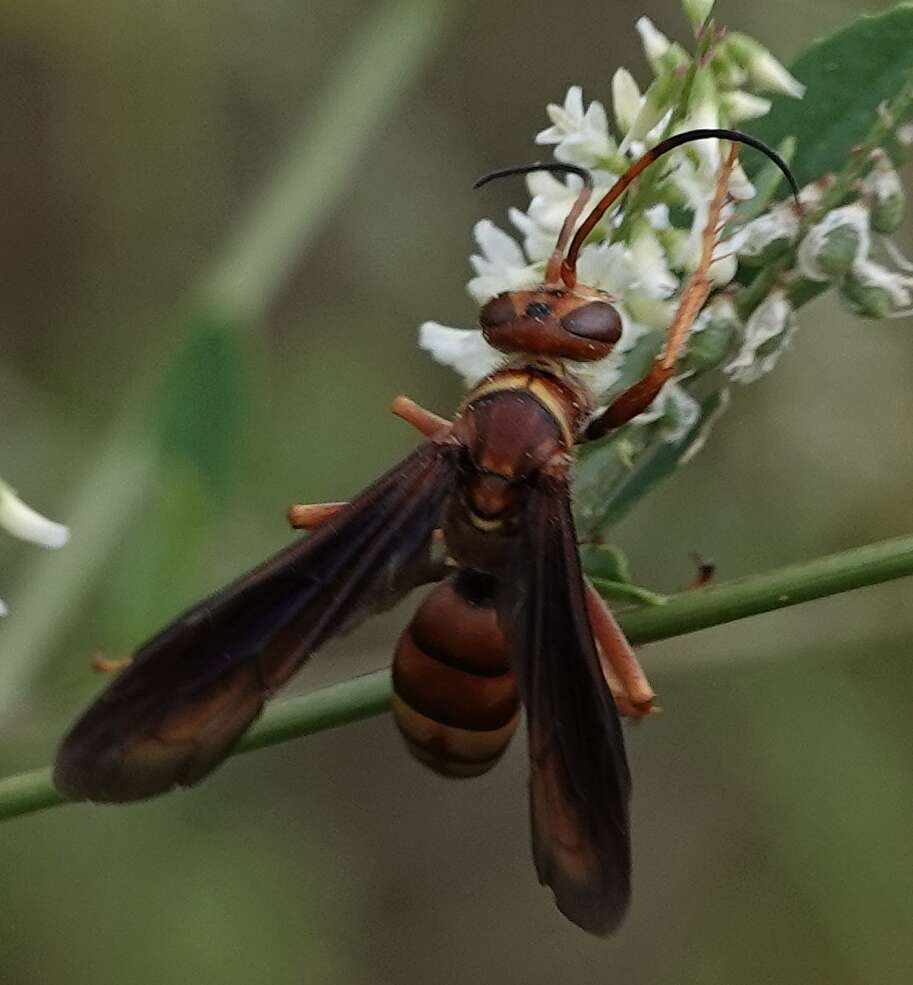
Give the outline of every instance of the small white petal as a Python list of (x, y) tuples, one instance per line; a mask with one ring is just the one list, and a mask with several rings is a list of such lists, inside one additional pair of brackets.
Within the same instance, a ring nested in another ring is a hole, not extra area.
[(541, 280), (541, 275), (534, 265), (528, 264), (519, 245), (515, 240), (488, 220), (481, 220), (474, 229), (475, 237), (482, 250), (482, 255), (475, 254), (470, 257), (470, 263), (477, 276), (471, 279), (467, 285), (469, 293), (480, 304), (503, 291), (532, 287)]
[(492, 372), (504, 361), (504, 356), (488, 344), (480, 331), (454, 328), (430, 321), (422, 324), (419, 329), (419, 346), (430, 354), (436, 361), (453, 369), (462, 376), (468, 388), (472, 386)]
[(0, 525), (16, 537), (49, 548), (60, 548), (69, 540), (69, 531), (66, 526), (46, 518), (24, 503), (7, 484), (0, 482)]
[(617, 125), (621, 134), (627, 134), (632, 128), (639, 114), (642, 102), (641, 94), (636, 82), (630, 72), (623, 68), (619, 68), (615, 73), (612, 80), (612, 95), (614, 114)]
[(645, 54), (654, 72), (658, 71), (660, 60), (670, 47), (670, 43), (667, 37), (659, 31), (648, 17), (643, 16), (636, 21), (635, 27), (640, 35)]
[(564, 109), (569, 116), (577, 120), (582, 120), (584, 110), (583, 107), (583, 92), (581, 86), (571, 85), (568, 90), (565, 98)]
[(500, 265), (525, 265), (525, 260), (520, 247), (512, 237), (489, 220), (481, 220), (474, 226), (474, 236), (487, 261)]
[(4, 617), (8, 615), (8, 608), (5, 604), (1, 598), (0, 601), (0, 617)]

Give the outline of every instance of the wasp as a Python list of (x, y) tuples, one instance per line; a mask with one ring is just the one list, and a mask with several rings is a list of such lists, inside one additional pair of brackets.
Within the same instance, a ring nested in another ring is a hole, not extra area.
[(483, 305), (478, 320), (486, 341), (504, 355), (503, 365), (473, 388), (450, 422), (400, 397), (393, 410), (416, 427), (425, 439), (412, 453), (348, 503), (291, 507), (290, 520), (309, 534), (188, 611), (146, 643), (68, 732), (57, 755), (53, 780), (71, 800), (129, 802), (198, 783), (222, 762), (274, 693), (326, 642), (366, 614), (388, 608), (417, 586), (437, 582), (398, 641), (393, 666), (395, 720), (411, 751), (429, 767), (447, 776), (468, 777), (488, 771), (508, 746), (524, 706), (528, 728), (532, 846), (539, 881), (552, 889), (559, 911), (587, 931), (603, 935), (618, 926), (630, 898), (629, 775), (619, 713), (640, 717), (651, 711), (654, 693), (609, 608), (581, 571), (571, 503), (574, 447), (602, 436), (645, 410), (674, 371), (670, 361), (658, 359), (647, 376), (601, 410), (574, 367), (608, 357), (622, 334), (622, 320), (611, 295), (576, 282), (576, 255), (595, 225), (637, 175), (664, 154), (694, 139), (721, 138), (753, 146), (774, 160), (796, 188), (786, 164), (765, 144), (735, 130), (690, 130), (662, 141), (640, 158), (580, 223), (594, 184), (588, 171), (569, 164), (537, 164), (495, 172), (480, 180), (543, 169), (580, 174), (583, 184), (538, 287), (501, 293)]

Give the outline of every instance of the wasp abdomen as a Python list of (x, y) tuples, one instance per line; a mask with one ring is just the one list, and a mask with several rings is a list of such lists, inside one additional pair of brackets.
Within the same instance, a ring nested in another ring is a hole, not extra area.
[(519, 696), (514, 676), (507, 663), (504, 644), (493, 606), (494, 580), (487, 575), (464, 569), (431, 591), (398, 641), (393, 666), (394, 697), (393, 706), (395, 720), (414, 756), (437, 772), (458, 778), (479, 775), (490, 769), (505, 750), (517, 726), (519, 715)]

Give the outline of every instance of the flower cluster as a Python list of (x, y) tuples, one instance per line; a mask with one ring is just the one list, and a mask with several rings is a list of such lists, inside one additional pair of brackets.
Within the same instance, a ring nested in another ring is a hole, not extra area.
[[(831, 288), (854, 313), (871, 318), (899, 317), (913, 309), (913, 265), (889, 238), (900, 224), (905, 205), (902, 185), (889, 157), (878, 145), (887, 138), (913, 143), (913, 129), (899, 103), (883, 106), (867, 140), (838, 175), (822, 175), (802, 190), (798, 202), (776, 200), (778, 184), (759, 171), (758, 193), (739, 166), (731, 174), (709, 273), (712, 294), (693, 324), (674, 376), (651, 408), (606, 440), (615, 455), (616, 472), (598, 479), (601, 499), (635, 467), (638, 458), (663, 443), (676, 446), (676, 461), (687, 461), (702, 444), (710, 425), (728, 404), (728, 386), (756, 381), (773, 368), (796, 332), (798, 307)], [(536, 135), (536, 143), (552, 147), (556, 160), (588, 169), (594, 181), (594, 203), (647, 150), (671, 135), (693, 129), (732, 128), (766, 114), (771, 106), (763, 91), (802, 99), (805, 88), (757, 40), (718, 28), (710, 18), (712, 0), (681, 0), (698, 42), (693, 56), (642, 17), (636, 26), (654, 77), (643, 92), (627, 69), (618, 68), (611, 81), (611, 115), (601, 101), (586, 102), (581, 87), (570, 86), (562, 104), (548, 105), (549, 126)], [(645, 374), (662, 343), (701, 255), (701, 243), (722, 164), (718, 140), (705, 140), (677, 149), (644, 173), (615, 208), (604, 215), (579, 252), (578, 280), (613, 295), (624, 330), (612, 355), (600, 362), (572, 367), (604, 404)], [(560, 230), (580, 190), (580, 179), (536, 172), (526, 178), (531, 199), (525, 211), (510, 209), (511, 234), (487, 219), (477, 223), (469, 293), (480, 304), (501, 292), (540, 285)], [(420, 345), (439, 361), (457, 370), (470, 386), (502, 364), (503, 357), (486, 344), (480, 332), (427, 322), (420, 328)], [(797, 145), (791, 138), (779, 149), (787, 159)]]
[[(770, 103), (755, 90), (773, 90), (800, 98), (803, 86), (759, 44), (741, 33), (720, 34), (701, 56), (700, 63), (643, 17), (636, 26), (655, 77), (643, 93), (630, 72), (620, 67), (611, 81), (613, 121), (600, 101), (585, 102), (581, 87), (570, 86), (562, 105), (551, 104), (547, 111), (551, 125), (535, 136), (539, 145), (552, 145), (556, 160), (588, 168), (595, 182), (592, 201), (598, 200), (636, 159), (665, 136), (692, 129), (728, 127), (767, 113)], [(581, 251), (577, 265), (579, 279), (616, 297), (624, 334), (611, 357), (598, 364), (576, 367), (595, 391), (606, 398), (623, 375), (627, 355), (643, 340), (659, 339), (671, 323), (681, 291), (694, 270), (721, 161), (718, 140), (706, 140), (677, 152), (654, 180), (649, 201), (635, 201), (603, 218)], [(521, 241), (485, 219), (473, 231), (480, 251), (470, 258), (475, 275), (468, 283), (469, 293), (480, 305), (501, 291), (533, 287), (540, 282), (564, 220), (580, 191), (580, 179), (572, 175), (563, 180), (541, 171), (527, 177), (531, 200), (526, 211), (511, 209), (509, 217)], [(427, 322), (420, 328), (420, 343), (435, 359), (456, 369), (469, 386), (497, 367), (504, 357), (488, 346), (479, 332)], [(674, 381), (671, 395), (658, 403), (668, 414), (653, 409), (636, 421), (643, 426), (665, 419), (664, 435), (676, 437), (696, 413), (696, 402)], [(732, 282), (738, 267), (738, 249), (751, 250), (752, 243), (720, 242), (708, 274), (718, 291)], [(750, 199), (755, 190), (738, 165), (729, 184), (732, 199)], [(758, 348), (772, 336), (746, 327), (744, 340)], [(732, 378), (746, 380), (756, 369), (744, 373), (745, 349), (731, 368)], [(701, 16), (701, 0), (686, 0), (688, 17)], [(695, 327), (707, 331), (706, 318)], [(766, 366), (770, 359), (767, 353), (758, 363)]]
[[(23, 502), (11, 487), (0, 479), (0, 526), (16, 537), (48, 548), (60, 548), (69, 540), (69, 531), (67, 527), (44, 517)], [(7, 614), (6, 606), (0, 599), (0, 617)]]

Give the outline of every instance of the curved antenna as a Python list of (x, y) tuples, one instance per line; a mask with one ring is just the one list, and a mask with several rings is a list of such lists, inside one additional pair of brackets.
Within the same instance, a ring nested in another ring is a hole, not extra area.
[(629, 168), (595, 206), (575, 234), (565, 257), (561, 264), (560, 277), (567, 287), (572, 288), (576, 283), (576, 263), (579, 252), (586, 239), (612, 204), (621, 196), (634, 179), (651, 164), (667, 153), (683, 145), (697, 140), (717, 138), (747, 145), (766, 155), (780, 170), (788, 181), (797, 205), (799, 205), (799, 190), (798, 185), (787, 164), (778, 153), (761, 140), (739, 131), (728, 129), (706, 128), (687, 131), (667, 138), (648, 151)]
[(509, 176), (544, 171), (567, 174), (575, 174), (583, 179), (583, 185), (562, 225), (558, 238), (545, 270), (545, 283), (557, 283), (563, 264), (565, 251), (576, 223), (591, 195), (594, 187), (594, 183), (591, 173), (582, 167), (561, 162), (547, 163), (536, 163), (505, 168), (491, 172), (481, 177), (474, 183), (473, 188), (478, 189), (490, 181)]

